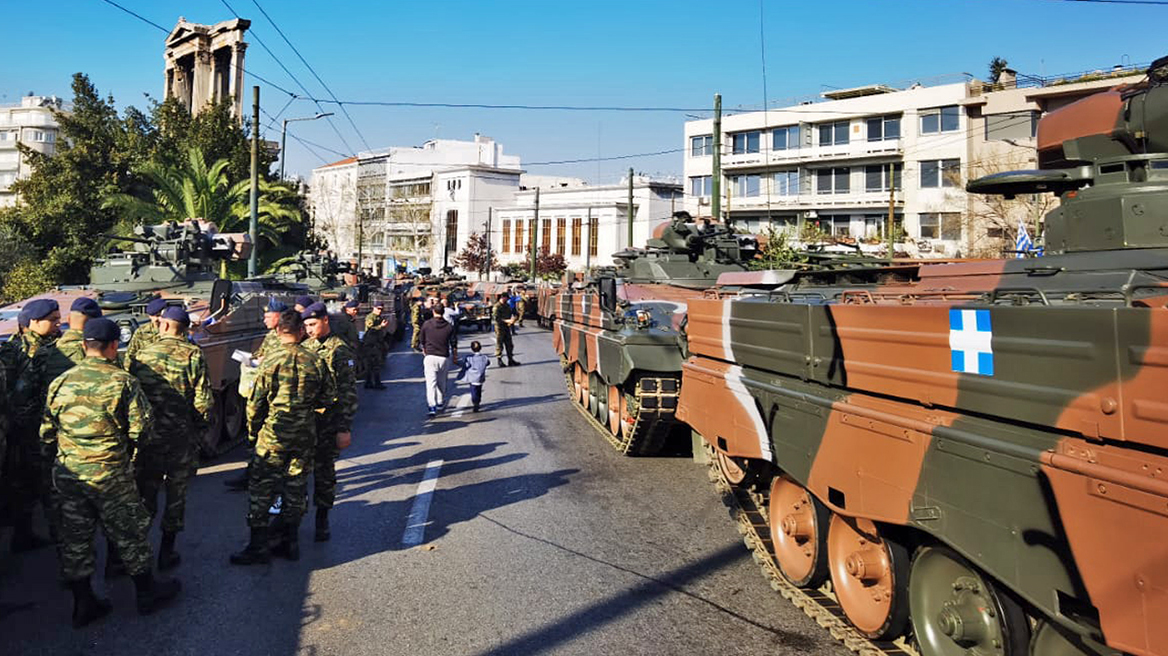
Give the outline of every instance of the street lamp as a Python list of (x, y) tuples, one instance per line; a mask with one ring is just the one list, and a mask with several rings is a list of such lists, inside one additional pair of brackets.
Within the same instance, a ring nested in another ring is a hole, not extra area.
[(309, 121), (327, 117), (334, 115), (331, 111), (327, 113), (318, 113), (314, 116), (308, 117), (291, 118), (282, 120), (282, 125), (280, 159), (281, 168), (280, 169), (280, 179), (283, 180), (285, 176), (286, 146), (286, 135), (288, 123), (298, 121)]

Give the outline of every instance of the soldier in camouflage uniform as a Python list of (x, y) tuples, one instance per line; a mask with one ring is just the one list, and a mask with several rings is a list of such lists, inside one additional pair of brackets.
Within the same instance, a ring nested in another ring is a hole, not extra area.
[(130, 371), (138, 380), (154, 411), (154, 431), (150, 438), (141, 440), (135, 462), (137, 486), (152, 519), (158, 512), (158, 493), (165, 483), (166, 502), (161, 524), (162, 539), (158, 557), (158, 569), (167, 570), (179, 565), (180, 557), (174, 548), (177, 535), (184, 527), (185, 500), (189, 483), (196, 471), (198, 462), (197, 436), (205, 433), (208, 428), (212, 399), (206, 364), (200, 349), (185, 339), (190, 317), (181, 307), (171, 306), (162, 313), (159, 324), (160, 339), (140, 352)]
[(299, 557), (298, 530), (306, 505), (307, 469), (310, 465), (316, 442), (316, 415), (335, 401), (336, 393), (332, 379), (317, 355), (299, 344), (303, 336), (303, 319), (296, 311), (284, 311), (277, 328), (281, 342), (280, 346), (266, 354), (257, 374), (254, 388), (247, 405), (249, 438), (255, 445), (250, 471), (248, 523), (251, 531), (250, 541), (243, 550), (231, 555), (232, 564), (246, 565), (269, 562), (272, 551), (269, 542), (269, 509), (279, 494), (284, 495), (281, 515), (285, 531), (277, 554), (294, 560)]
[(29, 321), (28, 329), (23, 333), (21, 343), (14, 353), (14, 377), (11, 381), (10, 398), (11, 402), (13, 433), (10, 438), (16, 446), (9, 451), (12, 476), (8, 478), (10, 504), (14, 527), (12, 546), (13, 552), (23, 552), (47, 546), (51, 541), (36, 535), (32, 529), (32, 513), (37, 500), (41, 501), (51, 530), (55, 527), (47, 475), (51, 464), (40, 448), (37, 432), (44, 406), (45, 392), (43, 371), (47, 358), (39, 353), (56, 340), (59, 331), (60, 315), (58, 303), (48, 299), (38, 299), (28, 303), (23, 310)]
[(334, 381), (337, 397), (324, 413), (316, 418), (317, 437), (313, 468), (313, 501), (316, 508), (315, 542), (329, 541), (330, 535), (328, 516), (336, 498), (336, 476), (335, 463), (341, 449), (346, 448), (351, 440), (351, 423), (357, 408), (354, 362), (355, 354), (343, 340), (331, 332), (331, 323), (324, 305), (318, 303), (308, 308), (302, 313), (308, 338), (303, 344), (318, 355)]
[[(276, 328), (282, 313), (289, 309), (285, 303), (275, 300), (269, 300), (264, 309), (263, 321), (268, 330), (260, 347), (253, 352), (253, 358), (262, 360), (264, 354), (279, 349), (280, 342)], [(248, 488), (250, 477), (249, 473), (251, 467), (249, 458), (248, 467), (236, 477), (224, 481), (224, 485), (234, 491), (242, 491)]]
[[(73, 301), (70, 308), (69, 321), (69, 327), (55, 343), (55, 347), (73, 364), (79, 364), (84, 358), (83, 330), (86, 322), (91, 318), (97, 318), (102, 316), (102, 310), (95, 300), (87, 297), (82, 297)], [(56, 379), (54, 374), (49, 380)]]
[(386, 389), (381, 380), (381, 372), (385, 357), (385, 353), (383, 349), (387, 319), (383, 313), (383, 303), (375, 303), (365, 322), (365, 333), (362, 342), (362, 356), (365, 361), (365, 389)]
[(146, 347), (158, 340), (159, 336), (159, 318), (161, 314), (167, 307), (167, 302), (160, 298), (154, 298), (146, 306), (146, 313), (149, 319), (149, 323), (139, 328), (135, 331), (125, 352), (123, 360), (125, 367), (129, 370), (138, 353)]
[(356, 299), (345, 302), (341, 313), (330, 315), (330, 324), (331, 332), (341, 339), (356, 353), (361, 341), (356, 323), (360, 304)]
[(94, 596), (90, 581), (95, 565), (94, 534), (99, 522), (121, 555), (136, 585), (138, 612), (146, 615), (179, 592), (179, 582), (154, 580), (147, 534), (150, 519), (134, 484), (131, 459), (135, 443), (152, 429), (151, 408), (136, 379), (115, 364), (120, 330), (111, 320), (99, 318), (88, 322), (84, 331), (86, 359), (50, 384), (39, 435), (46, 453), (56, 453), (53, 475), (61, 510), (60, 573), (74, 594), (73, 625), (78, 628), (108, 614), (111, 604)]
[(520, 289), (516, 292), (517, 298), (515, 309), (516, 321), (513, 327), (523, 327), (523, 322), (526, 314), (527, 306), (527, 298), (524, 290)]
[(419, 298), (412, 299), (411, 314), (410, 318), (412, 327), (411, 346), (412, 349), (420, 352), (420, 339), (421, 327), (427, 317), (424, 317), (424, 306), (423, 299)]
[[(500, 367), (520, 365), (513, 357), (512, 326), (516, 320), (507, 299), (506, 295), (500, 295), (494, 307), (493, 315), (496, 343), (496, 358)], [(504, 363), (502, 356), (505, 350), (508, 362)]]
[(0, 369), (6, 384), (4, 389), (0, 394), (0, 406), (4, 410), (5, 430), (5, 441), (4, 448), (0, 453), (0, 512), (7, 518), (12, 512), (11, 501), (16, 493), (9, 484), (10, 480), (15, 480), (14, 463), (19, 462), (15, 455), (10, 455), (10, 449), (16, 449), (18, 443), (13, 439), (8, 439), (14, 429), (12, 403), (9, 392), (15, 377), (16, 360), (21, 351), (23, 343), (23, 333), (28, 329), (28, 315), (21, 310), (17, 317), (18, 332), (0, 346)]

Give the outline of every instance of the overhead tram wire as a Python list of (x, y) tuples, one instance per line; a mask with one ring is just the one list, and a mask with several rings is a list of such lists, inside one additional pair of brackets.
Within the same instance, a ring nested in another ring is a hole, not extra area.
[[(302, 97), (311, 101), (315, 104), (318, 112), (322, 114), (326, 113), (324, 109), (319, 102), (312, 98), (312, 93), (288, 68), (283, 62), (252, 29), (250, 35), (276, 62), (301, 90), (305, 95), (292, 98)], [(325, 118), (347, 150), (355, 152), (330, 117)], [(220, 0), (223, 5), (237, 18), (241, 17), (226, 0)]]
[[(335, 102), (337, 100), (335, 95), (325, 82), (321, 78), (300, 52), (258, 2), (258, 0), (252, 0), (253, 3), (310, 72), (317, 81)], [(353, 129), (361, 140), (367, 151), (372, 149), (343, 104), (337, 103)], [(351, 150), (353, 149), (346, 144), (347, 149)]]

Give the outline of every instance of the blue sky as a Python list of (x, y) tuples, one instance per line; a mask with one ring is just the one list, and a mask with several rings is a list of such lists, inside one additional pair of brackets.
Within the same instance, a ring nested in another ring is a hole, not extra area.
[[(257, 0), (340, 99), (461, 103), (710, 107), (714, 92), (722, 93), (726, 109), (763, 103), (760, 9), (759, 0), (491, 1)], [(773, 100), (815, 94), (827, 88), (904, 81), (966, 71), (982, 78), (992, 56), (1004, 56), (1019, 72), (1049, 75), (1149, 61), (1168, 52), (1159, 30), (1138, 27), (1164, 24), (1168, 7), (1045, 0), (827, 0), (816, 2), (763, 1), (768, 99)], [(351, 106), (348, 111), (370, 146), (417, 145), (432, 137), (467, 139), (477, 132), (496, 138), (533, 173), (574, 175), (605, 184), (615, 183), (629, 166), (650, 174), (681, 174), (681, 152), (629, 160), (550, 166), (529, 163), (655, 152), (681, 148), (684, 113), (587, 112), (367, 107)], [(160, 98), (163, 88), (162, 32), (99, 0), (56, 0), (49, 11), (30, 2), (9, 5), (0, 50), (0, 103), (13, 103), (28, 92), (68, 96), (70, 75), (80, 70), (121, 105), (145, 105), (144, 93)], [(234, 17), (222, 0), (116, 0), (120, 4), (169, 29), (181, 15), (194, 22), (212, 23)], [(253, 31), (316, 97), (328, 97), (251, 0), (226, 0), (241, 16), (251, 19)], [(246, 68), (282, 87), (300, 93), (296, 84), (252, 37)], [(339, 153), (317, 149), (330, 162), (349, 151), (325, 121), (293, 124), (289, 131)], [(289, 139), (287, 171), (306, 175), (323, 161)], [(260, 82), (264, 110), (278, 114), (289, 96)], [(360, 138), (338, 110), (334, 122), (353, 150), (365, 149)], [(294, 100), (282, 116), (309, 116), (317, 110), (310, 101)], [(264, 135), (278, 140), (279, 126)]]

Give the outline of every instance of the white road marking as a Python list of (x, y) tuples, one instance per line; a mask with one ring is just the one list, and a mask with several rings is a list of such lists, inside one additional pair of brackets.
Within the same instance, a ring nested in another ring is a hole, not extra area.
[(462, 416), (471, 405), (471, 398), (469, 394), (463, 394), (453, 399), (455, 408), (451, 415), (453, 417), (457, 417)]
[(402, 539), (403, 547), (410, 548), (421, 544), (424, 539), (425, 528), (428, 521), (428, 515), (431, 502), (443, 460), (436, 460), (428, 463), (424, 472), (423, 479), (419, 484)]

